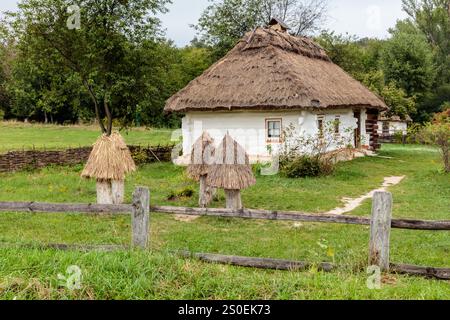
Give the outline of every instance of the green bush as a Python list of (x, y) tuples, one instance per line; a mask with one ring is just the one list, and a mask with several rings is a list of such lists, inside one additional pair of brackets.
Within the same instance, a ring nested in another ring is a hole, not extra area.
[(286, 176), (290, 178), (317, 177), (328, 173), (329, 169), (317, 157), (303, 156), (298, 156), (298, 157), (284, 161), (281, 164), (280, 168), (282, 173)]
[(138, 149), (132, 152), (132, 157), (136, 164), (139, 165), (140, 165), (148, 163), (148, 156), (146, 151), (141, 149)]
[(167, 200), (172, 201), (179, 200), (177, 199), (184, 198), (190, 198), (194, 196), (195, 192), (191, 187), (187, 187), (183, 189), (176, 191), (172, 190), (167, 197)]

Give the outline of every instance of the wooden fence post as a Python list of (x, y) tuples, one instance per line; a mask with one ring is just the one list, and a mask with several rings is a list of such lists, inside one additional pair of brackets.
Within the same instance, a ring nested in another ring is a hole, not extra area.
[(139, 187), (135, 189), (133, 194), (132, 213), (132, 246), (139, 247), (144, 249), (148, 247), (149, 237), (149, 225), (150, 192), (148, 188), (144, 187)]
[(378, 266), (383, 271), (389, 271), (390, 235), (392, 219), (392, 209), (393, 203), (392, 194), (388, 192), (375, 192), (373, 199), (370, 233), (369, 256), (369, 266)]

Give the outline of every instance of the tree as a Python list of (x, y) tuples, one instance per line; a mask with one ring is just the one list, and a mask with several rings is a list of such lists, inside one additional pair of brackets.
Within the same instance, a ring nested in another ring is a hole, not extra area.
[(202, 14), (195, 28), (202, 34), (202, 40), (211, 45), (217, 47), (217, 55), (220, 56), (224, 54), (234, 46), (238, 40), (242, 38), (247, 32), (257, 27), (266, 26), (272, 17), (277, 17), (283, 20), (290, 25), (292, 34), (297, 35), (304, 35), (309, 34), (318, 30), (326, 18), (328, 0), (210, 0), (213, 2)]
[(26, 47), (19, 43), (17, 46), (17, 54), (15, 58), (9, 62), (11, 71), (11, 75), (5, 87), (10, 98), (10, 103), (7, 118), (13, 117), (20, 119), (32, 119), (38, 121), (63, 123), (68, 122), (74, 123), (78, 120), (84, 100), (82, 93), (82, 84), (80, 79), (77, 75), (72, 73), (66, 68), (53, 64), (50, 59), (42, 60)]
[(450, 173), (450, 158), (449, 154), (450, 148), (450, 109), (449, 109), (439, 114), (435, 115), (433, 122), (426, 125), (422, 131), (419, 136), (423, 142), (430, 144), (436, 145), (440, 148), (444, 165), (444, 170), (446, 173)]
[[(55, 64), (69, 70), (79, 78), (91, 100), (97, 120), (103, 133), (111, 135), (114, 118), (128, 119), (127, 115), (137, 106), (132, 103), (124, 104), (125, 98), (130, 91), (135, 93), (132, 97), (136, 100), (136, 95), (141, 89), (146, 76), (141, 70), (134, 69), (137, 63), (145, 62), (148, 58), (141, 55), (144, 51), (142, 47), (146, 41), (155, 41), (159, 35), (159, 20), (154, 16), (160, 12), (164, 12), (168, 0), (82, 0), (79, 7), (70, 7), (69, 13), (66, 0), (22, 0), (19, 4), (19, 12), (10, 14), (15, 35), (20, 43), (42, 59), (50, 59)], [(81, 17), (79, 29), (76, 24), (77, 17)]]
[(9, 98), (6, 90), (7, 76), (6, 67), (4, 63), (6, 59), (6, 48), (4, 45), (0, 44), (0, 61), (2, 61), (2, 63), (0, 63), (0, 113), (1, 111), (0, 119), (0, 121), (3, 117), (5, 109), (7, 109), (9, 105)]
[(360, 79), (362, 75), (367, 72), (364, 62), (365, 60), (365, 50), (359, 45), (355, 36), (345, 35), (338, 35), (333, 32), (326, 31), (322, 31), (321, 35), (315, 39), (326, 51), (332, 61), (354, 77)]
[(432, 50), (429, 46), (425, 37), (409, 22), (399, 21), (395, 29), (391, 30), (392, 38), (387, 41), (383, 50), (381, 59), (382, 63), (381, 66), (386, 78), (387, 83), (393, 82), (410, 96), (415, 96), (420, 100), (425, 93), (431, 89), (434, 83), (436, 75), (436, 70), (434, 62), (434, 55)]
[(423, 101), (420, 102), (418, 119), (422, 121), (429, 121), (433, 114), (443, 111), (442, 107), (443, 101), (450, 101), (450, 89), (450, 0), (403, 0), (403, 8), (409, 16), (411, 22), (426, 38), (431, 47), (435, 53), (434, 57), (437, 73), (436, 80), (433, 86), (437, 89), (426, 92)]
[(436, 60), (438, 68), (438, 75), (442, 82), (450, 83), (450, 0), (402, 0), (404, 10), (409, 16), (414, 25), (425, 35), (430, 44), (436, 52)]
[(408, 97), (406, 93), (403, 89), (399, 88), (392, 82), (387, 85), (383, 87), (380, 93), (386, 103), (391, 109), (386, 113), (388, 117), (394, 116), (398, 116), (402, 119), (405, 120), (410, 116), (414, 115), (416, 112), (416, 103), (414, 98)]

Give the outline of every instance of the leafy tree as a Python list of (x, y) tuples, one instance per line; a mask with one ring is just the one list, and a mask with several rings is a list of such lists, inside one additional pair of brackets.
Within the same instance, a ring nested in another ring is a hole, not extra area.
[(68, 69), (62, 68), (58, 65), (52, 64), (50, 60), (44, 60), (35, 55), (20, 43), (17, 47), (17, 54), (14, 60), (10, 61), (11, 76), (6, 86), (10, 99), (10, 107), (7, 117), (13, 116), (20, 119), (31, 119), (40, 121), (65, 123), (69, 121), (73, 123), (78, 120), (78, 114), (82, 104), (80, 100), (82, 99), (82, 85), (80, 79)]
[(438, 74), (442, 82), (450, 83), (450, 0), (402, 0), (404, 10), (409, 16), (414, 25), (425, 35), (428, 41), (436, 51), (436, 60), (438, 68)]
[(446, 101), (450, 101), (450, 27), (450, 1), (446, 0), (403, 0), (403, 7), (405, 11), (409, 16), (411, 22), (426, 38), (429, 44), (435, 53), (434, 57), (437, 73), (436, 80), (434, 84), (435, 90), (430, 90), (424, 94), (424, 98), (420, 102), (418, 120), (423, 121), (429, 121), (433, 114), (443, 111), (442, 105)]
[(446, 102), (450, 102), (450, 84), (444, 84), (439, 85), (435, 85), (437, 86), (434, 90), (430, 91), (425, 94), (419, 110), (420, 112), (419, 116), (421, 120), (425, 122), (430, 121), (435, 113), (439, 113), (446, 109), (444, 107)]
[(386, 84), (385, 81), (385, 77), (381, 69), (376, 71), (372, 71), (364, 74), (361, 80), (369, 89), (380, 96), (391, 109), (387, 112), (387, 116), (398, 116), (403, 119), (405, 119), (416, 114), (416, 102), (414, 97), (409, 97), (404, 90), (400, 88), (393, 82)]
[(408, 97), (403, 89), (399, 88), (394, 83), (390, 83), (383, 87), (380, 93), (386, 103), (391, 109), (387, 112), (387, 116), (398, 116), (404, 120), (409, 116), (413, 116), (416, 112), (416, 103), (414, 98)]
[(433, 122), (426, 125), (420, 134), (420, 138), (421, 138), (423, 142), (431, 144), (436, 145), (440, 148), (444, 165), (444, 170), (446, 173), (450, 173), (450, 157), (449, 153), (450, 149), (450, 109), (449, 109), (439, 114), (436, 114), (434, 118)]
[(333, 32), (323, 31), (320, 36), (315, 39), (326, 51), (332, 61), (354, 77), (358, 78), (367, 71), (364, 64), (365, 56), (364, 58), (365, 53), (364, 49), (357, 43), (357, 39), (355, 36), (345, 35), (338, 35)]
[(0, 121), (3, 118), (4, 112), (9, 106), (9, 98), (6, 90), (7, 76), (6, 65), (4, 62), (6, 59), (6, 55), (7, 55), (6, 51), (6, 47), (2, 44), (0, 44), (0, 62), (1, 60), (0, 67), (0, 112), (2, 113), (0, 117)]
[(413, 25), (408, 22), (400, 21), (394, 30), (391, 30), (392, 38), (386, 42), (381, 58), (381, 67), (385, 74), (386, 82), (394, 82), (410, 96), (415, 96), (419, 99), (423, 98), (424, 93), (430, 90), (434, 84), (436, 73), (434, 62), (434, 55), (432, 50), (429, 46), (426, 39)]
[(111, 134), (113, 122), (113, 118), (129, 119), (129, 115), (136, 106), (135, 103), (144, 88), (147, 74), (143, 72), (146, 68), (135, 68), (138, 64), (147, 62), (150, 57), (141, 55), (146, 50), (142, 45), (149, 41), (155, 41), (159, 35), (159, 20), (154, 16), (160, 12), (164, 12), (168, 0), (82, 0), (79, 4), (81, 24), (79, 29), (68, 28), (68, 23), (77, 8), (72, 12), (67, 13), (68, 3), (64, 0), (22, 0), (19, 4), (19, 12), (9, 16), (13, 19), (12, 26), (20, 43), (42, 59), (50, 58), (53, 63), (70, 71), (79, 78), (91, 100), (96, 117), (103, 133)]
[(416, 103), (414, 97), (409, 97), (405, 91), (397, 86), (395, 82), (389, 82), (386, 84), (385, 74), (380, 68), (380, 60), (385, 42), (372, 39), (357, 39), (351, 36), (336, 35), (332, 32), (323, 32), (317, 39), (317, 40), (327, 52), (332, 60), (350, 74), (368, 87), (372, 91), (382, 97), (386, 103), (391, 108), (388, 114), (390, 116), (397, 115), (404, 119), (409, 115), (413, 115), (416, 110)]
[(216, 47), (218, 57), (224, 54), (234, 46), (238, 40), (242, 38), (247, 32), (259, 26), (266, 26), (272, 17), (277, 17), (285, 21), (291, 28), (291, 32), (295, 35), (305, 35), (318, 30), (325, 19), (327, 10), (327, 0), (211, 0), (212, 4), (208, 6), (201, 16), (198, 23), (195, 27), (202, 35), (205, 42)]

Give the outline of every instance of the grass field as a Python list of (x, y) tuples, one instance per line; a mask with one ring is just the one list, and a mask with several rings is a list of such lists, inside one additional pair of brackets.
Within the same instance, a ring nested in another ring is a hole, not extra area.
[[(151, 250), (108, 253), (86, 253), (14, 248), (0, 249), (0, 298), (5, 299), (241, 299), (450, 299), (450, 282), (397, 275), (385, 275), (382, 290), (369, 290), (365, 284), (368, 276), (365, 272), (369, 232), (367, 227), (324, 224), (259, 221), (203, 217), (190, 222), (182, 222), (169, 215), (153, 214), (151, 220)], [(438, 153), (435, 149), (416, 146), (383, 146), (380, 155), (393, 158), (366, 158), (340, 164), (335, 174), (329, 177), (310, 179), (288, 179), (277, 176), (257, 178), (257, 185), (243, 192), (243, 203), (250, 208), (281, 209), (314, 212), (323, 212), (340, 205), (342, 197), (357, 197), (380, 186), (384, 177), (406, 175), (406, 180), (389, 190), (394, 194), (394, 217), (426, 219), (450, 219), (450, 176), (442, 173)], [(128, 244), (130, 240), (130, 217), (121, 217), (19, 213), (1, 213), (0, 218), (0, 244), (66, 243), (71, 244)], [(74, 167), (54, 167), (31, 172), (0, 174), (0, 201), (95, 202), (95, 182), (79, 179), (82, 166)], [(392, 262), (443, 267), (450, 267), (450, 233), (444, 232), (393, 230), (391, 246)], [(305, 272), (265, 271), (228, 266), (207, 264), (192, 260), (179, 259), (169, 252), (177, 249), (187, 249), (192, 251), (301, 260), (316, 262), (333, 261), (340, 266), (337, 271), (330, 273), (319, 272), (314, 268)], [(197, 185), (185, 177), (184, 169), (168, 164), (153, 164), (144, 166), (127, 181), (127, 202), (136, 185), (150, 186), (152, 204), (196, 206), (196, 197), (168, 201), (168, 196), (186, 188), (197, 189)], [(72, 265), (79, 265), (83, 273), (82, 289), (71, 291), (59, 285), (57, 275)], [(368, 201), (351, 214), (358, 215), (369, 215), (371, 203)], [(222, 194), (214, 206), (225, 206)]]
[[(96, 126), (64, 126), (33, 124), (26, 124), (15, 122), (0, 122), (0, 153), (13, 150), (28, 150), (33, 148), (40, 149), (57, 149), (92, 145), (100, 135), (100, 129)], [(128, 144), (133, 145), (151, 145), (166, 144), (170, 143), (171, 134), (173, 130), (167, 129), (151, 129), (139, 128), (121, 132)]]

